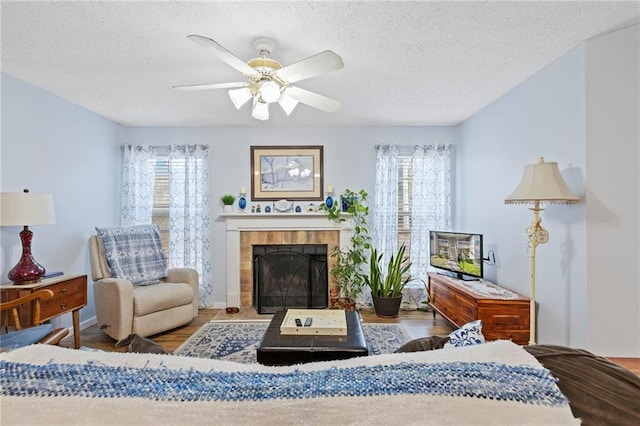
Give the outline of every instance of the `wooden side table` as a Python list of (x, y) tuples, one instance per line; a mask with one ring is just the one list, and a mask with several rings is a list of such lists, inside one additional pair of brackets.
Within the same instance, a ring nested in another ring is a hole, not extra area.
[[(24, 295), (29, 294), (41, 289), (48, 289), (54, 292), (54, 296), (50, 299), (41, 301), (41, 321), (44, 322), (69, 312), (72, 313), (74, 336), (74, 346), (77, 350), (80, 346), (80, 329), (79, 312), (82, 307), (86, 306), (87, 302), (87, 275), (64, 275), (52, 278), (45, 279), (37, 283), (18, 285), (11, 283), (2, 284), (0, 287), (2, 302), (13, 300)], [(31, 326), (31, 306), (26, 304), (20, 312), (20, 321), (26, 326)]]

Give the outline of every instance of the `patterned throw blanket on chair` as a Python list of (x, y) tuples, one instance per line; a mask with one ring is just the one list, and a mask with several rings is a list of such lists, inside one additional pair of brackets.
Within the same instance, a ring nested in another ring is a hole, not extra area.
[(83, 423), (127, 423), (127, 413), (135, 413), (137, 423), (206, 423), (213, 420), (220, 423), (285, 423), (325, 424), (333, 421), (345, 424), (371, 423), (438, 424), (484, 423), (498, 424), (578, 424), (571, 414), (567, 400), (559, 390), (552, 375), (524, 350), (511, 342), (499, 341), (469, 347), (445, 349), (437, 351), (382, 355), (285, 367), (269, 367), (212, 360), (165, 355), (109, 353), (34, 346), (2, 355), (0, 363), (3, 420), (31, 423), (74, 423), (80, 420), (73, 407), (83, 406)]
[(167, 267), (158, 225), (136, 225), (134, 226), (103, 228), (96, 227), (97, 234), (101, 241), (105, 251), (105, 255), (110, 271), (115, 278), (126, 278), (136, 285), (146, 285), (158, 283), (160, 278), (166, 277)]

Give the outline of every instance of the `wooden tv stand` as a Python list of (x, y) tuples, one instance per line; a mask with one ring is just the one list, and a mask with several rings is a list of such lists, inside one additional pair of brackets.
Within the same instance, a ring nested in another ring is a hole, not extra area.
[(477, 319), (482, 320), (483, 326), (482, 331), (486, 340), (511, 340), (515, 343), (525, 345), (529, 343), (530, 320), (529, 312), (530, 302), (528, 298), (487, 281), (472, 281), (466, 282), (435, 273), (428, 273), (429, 283), (430, 304), (433, 309), (454, 325), (458, 327)]

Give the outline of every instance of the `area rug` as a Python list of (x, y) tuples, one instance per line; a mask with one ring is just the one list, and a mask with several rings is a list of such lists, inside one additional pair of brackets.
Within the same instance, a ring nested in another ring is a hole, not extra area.
[[(269, 324), (269, 321), (255, 321), (251, 322), (211, 322), (204, 325), (173, 353), (184, 356), (225, 360), (243, 363), (256, 363), (256, 350)], [(369, 347), (369, 355), (391, 353), (411, 339), (399, 324), (385, 324), (363, 323), (362, 327)]]

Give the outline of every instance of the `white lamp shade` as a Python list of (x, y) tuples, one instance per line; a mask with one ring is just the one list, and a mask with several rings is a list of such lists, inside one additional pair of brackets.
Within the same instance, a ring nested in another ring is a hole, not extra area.
[(246, 88), (234, 89), (228, 91), (229, 96), (234, 106), (239, 110), (246, 102), (252, 98), (251, 90), (245, 87)]
[(538, 163), (525, 166), (525, 169), (521, 181), (514, 191), (505, 200), (505, 204), (531, 204), (537, 201), (543, 203), (576, 203), (581, 200), (569, 189), (561, 175), (556, 162), (545, 162), (542, 157)]
[(298, 101), (285, 93), (283, 93), (278, 100), (279, 105), (280, 105), (288, 117), (290, 115), (293, 110), (294, 110), (298, 103)]
[(277, 102), (281, 94), (279, 85), (273, 81), (269, 80), (263, 80), (260, 85), (260, 96), (264, 102), (269, 103)]
[(41, 194), (26, 192), (20, 193), (0, 193), (0, 226), (21, 226), (42, 225), (55, 224), (55, 216), (52, 196), (49, 194)]
[(269, 120), (269, 109), (267, 103), (261, 102), (254, 98), (252, 113), (252, 117), (259, 120)]

